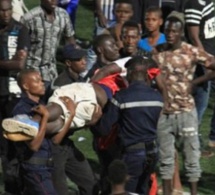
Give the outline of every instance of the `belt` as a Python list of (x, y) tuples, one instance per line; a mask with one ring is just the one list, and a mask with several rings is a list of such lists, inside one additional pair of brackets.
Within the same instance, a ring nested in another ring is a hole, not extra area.
[(54, 167), (52, 166), (54, 165), (53, 158), (47, 158), (49, 159), (45, 158), (33, 157), (28, 160), (25, 160), (24, 163), (26, 163), (34, 165), (42, 165), (50, 167)]
[(125, 151), (129, 152), (127, 151), (138, 150), (142, 149), (145, 150), (151, 150), (155, 148), (156, 146), (157, 148), (157, 144), (156, 141), (151, 141), (153, 142), (140, 142), (136, 144), (131, 145), (126, 147), (125, 150)]

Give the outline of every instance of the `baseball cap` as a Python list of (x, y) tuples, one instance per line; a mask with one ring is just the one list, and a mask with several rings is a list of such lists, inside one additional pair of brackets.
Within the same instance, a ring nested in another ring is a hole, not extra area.
[(65, 59), (69, 59), (76, 60), (80, 59), (85, 56), (87, 55), (87, 54), (86, 50), (79, 48), (75, 45), (73, 44), (69, 44), (65, 46), (63, 50), (63, 58)]
[(175, 18), (176, 18), (181, 21), (181, 22), (183, 25), (184, 26), (185, 25), (185, 21), (184, 14), (180, 12), (176, 11), (172, 11), (167, 17), (167, 19), (170, 18), (174, 17)]

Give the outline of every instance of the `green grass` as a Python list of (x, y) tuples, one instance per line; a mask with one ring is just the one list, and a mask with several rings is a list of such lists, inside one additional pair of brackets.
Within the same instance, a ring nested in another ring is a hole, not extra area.
[[(92, 40), (93, 26), (93, 11), (92, 0), (80, 0), (80, 4), (77, 12), (76, 29), (76, 36), (83, 39)], [(199, 192), (198, 190), (199, 195), (215, 195), (215, 157), (208, 159), (201, 159), (201, 165), (203, 173), (202, 172), (202, 177), (199, 183)], [(82, 130), (77, 132), (71, 137), (74, 141), (76, 145), (85, 155), (89, 160), (94, 170), (98, 172), (99, 168), (98, 159), (95, 153), (92, 148), (92, 135), (89, 130)], [(204, 116), (203, 122), (201, 127), (201, 131), (203, 135), (203, 139), (207, 144), (208, 139), (208, 135), (210, 127), (210, 121), (212, 113), (212, 109), (207, 109), (207, 110)], [(39, 0), (25, 0), (27, 7), (31, 8), (39, 4)], [(186, 178), (184, 178), (184, 173), (181, 164), (180, 174), (181, 172), (183, 185), (185, 186), (185, 189), (187, 189), (187, 185)], [(214, 93), (211, 97), (213, 98), (209, 103), (214, 104)], [(78, 141), (79, 137), (83, 137), (85, 138), (82, 142)]]

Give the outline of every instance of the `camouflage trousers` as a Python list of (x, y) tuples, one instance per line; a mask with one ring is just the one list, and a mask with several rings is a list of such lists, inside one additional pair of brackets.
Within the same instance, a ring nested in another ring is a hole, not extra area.
[(174, 171), (175, 151), (176, 142), (183, 154), (185, 173), (187, 177), (189, 182), (194, 182), (198, 181), (201, 175), (201, 170), (199, 161), (200, 155), (200, 147), (198, 135), (198, 123), (196, 109), (191, 110), (193, 111), (187, 112), (182, 112), (178, 114), (162, 114), (159, 120), (158, 125), (158, 142), (159, 146), (160, 166), (160, 172), (162, 179), (172, 179)]

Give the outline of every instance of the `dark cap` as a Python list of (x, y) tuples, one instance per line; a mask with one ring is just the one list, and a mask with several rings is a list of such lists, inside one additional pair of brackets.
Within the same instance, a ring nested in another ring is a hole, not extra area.
[(167, 19), (172, 18), (177, 18), (180, 22), (181, 20), (182, 25), (184, 26), (185, 25), (185, 21), (184, 14), (181, 12), (176, 11), (172, 11), (167, 17)]
[(75, 45), (71, 44), (67, 45), (66, 45), (63, 50), (63, 58), (66, 59), (76, 60), (80, 59), (85, 56), (87, 55), (87, 54), (86, 50), (82, 50), (84, 49), (79, 48)]

